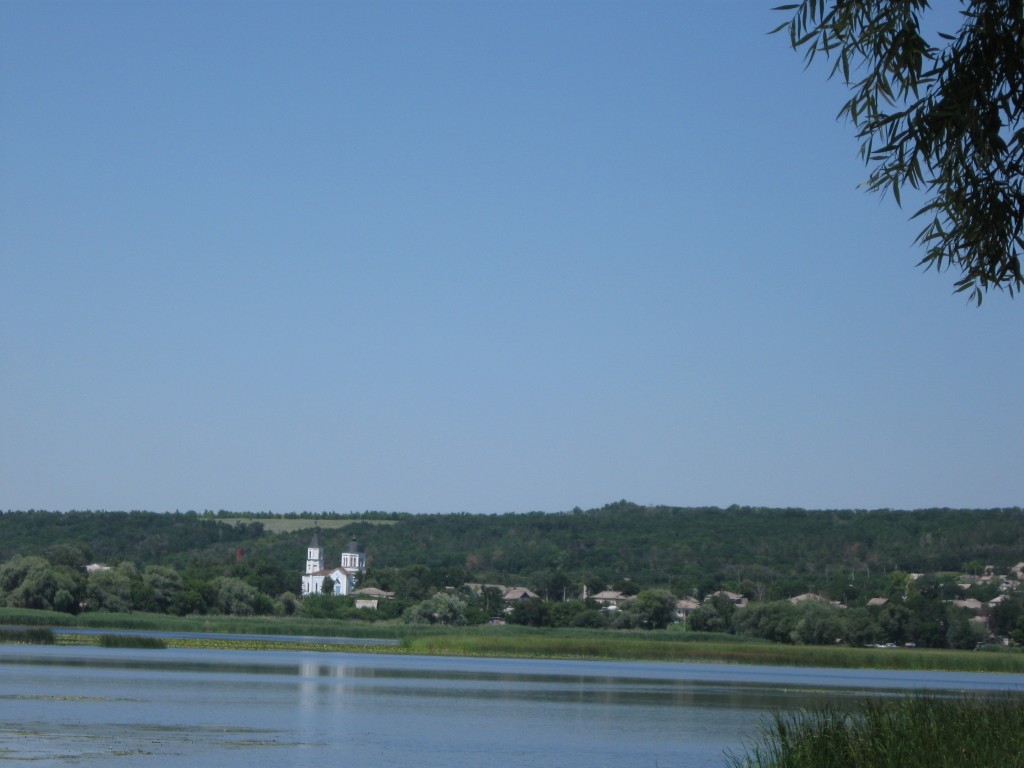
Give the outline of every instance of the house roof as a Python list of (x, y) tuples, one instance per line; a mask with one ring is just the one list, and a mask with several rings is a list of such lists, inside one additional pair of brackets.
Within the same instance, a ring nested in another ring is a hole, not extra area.
[(731, 592), (726, 590), (719, 590), (709, 595), (705, 598), (706, 600), (717, 596), (722, 596), (734, 601), (743, 599), (744, 595), (736, 593)]
[(375, 587), (367, 587), (355, 590), (351, 593), (354, 595), (364, 595), (369, 597), (382, 598), (390, 598), (394, 597), (394, 592), (388, 592)]
[(481, 594), (484, 589), (495, 589), (500, 590), (503, 594), (509, 589), (505, 585), (484, 583), (467, 583), (466, 586), (470, 588), (475, 594)]
[(826, 598), (816, 593), (812, 593), (808, 592), (789, 598), (789, 602), (793, 604), (810, 601), (826, 603), (829, 602)]
[(600, 601), (621, 601), (626, 599), (626, 597), (622, 592), (609, 590), (605, 590), (591, 596), (592, 599)]
[(332, 576), (336, 573), (347, 576), (352, 576), (351, 572), (347, 569), (338, 566), (332, 568), (319, 570), (305, 575), (324, 576)]
[(516, 600), (537, 598), (539, 596), (526, 588), (516, 587), (518, 588), (512, 588), (506, 591), (504, 595), (504, 600)]
[(978, 600), (974, 598), (969, 598), (962, 600), (951, 600), (952, 604), (957, 607), (973, 610), (980, 610), (982, 607), (982, 603)]

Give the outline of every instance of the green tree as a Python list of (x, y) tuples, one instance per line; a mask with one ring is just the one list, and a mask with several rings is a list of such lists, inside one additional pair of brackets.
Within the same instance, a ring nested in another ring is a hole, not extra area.
[(735, 607), (729, 599), (723, 596), (716, 596), (689, 615), (688, 621), (689, 628), (695, 631), (712, 632), (733, 632), (733, 618), (736, 611)]
[(989, 629), (995, 636), (1009, 636), (1019, 622), (1024, 616), (1024, 593), (1018, 592), (995, 605), (990, 612), (989, 621)]
[(945, 639), (945, 645), (950, 648), (965, 650), (974, 649), (984, 638), (984, 632), (978, 625), (972, 625), (969, 612), (949, 605), (947, 609), (947, 629)]
[(871, 610), (865, 607), (848, 609), (844, 614), (843, 618), (844, 632), (843, 636), (846, 643), (851, 646), (872, 645), (878, 643), (883, 636), (882, 628), (875, 619)]
[(800, 617), (797, 607), (786, 600), (760, 603), (753, 603), (741, 611), (736, 612), (735, 625), (737, 633), (777, 642), (792, 643), (792, 637)]
[(241, 615), (252, 615), (254, 611), (254, 603), (258, 593), (255, 587), (240, 579), (232, 577), (220, 577), (213, 582), (216, 592), (214, 607), (222, 614)]
[(455, 594), (446, 592), (438, 592), (431, 597), (408, 609), (403, 614), (403, 619), (406, 623), (419, 624), (438, 624), (458, 626), (467, 624), (465, 601)]
[(206, 613), (208, 608), (208, 604), (201, 592), (193, 587), (184, 589), (176, 594), (172, 600), (168, 608), (169, 613), (180, 616), (193, 615), (201, 615)]
[(839, 615), (841, 609), (814, 601), (807, 601), (797, 606), (800, 617), (791, 635), (793, 642), (801, 644), (809, 644), (822, 645), (833, 644), (843, 638), (843, 626)]
[(132, 579), (134, 575), (134, 569), (130, 563), (123, 563), (115, 568), (96, 570), (89, 574), (87, 585), (87, 597), (89, 610), (99, 610), (113, 612), (129, 612), (133, 609), (132, 594), (133, 590)]
[(299, 612), (301, 603), (293, 592), (287, 591), (279, 595), (275, 608), (275, 613), (286, 616), (292, 616)]
[(68, 613), (77, 613), (84, 590), (85, 579), (83, 574), (66, 565), (54, 566), (44, 558), (36, 556), (15, 556), (0, 569), (0, 604), (16, 607), (55, 610)]
[(917, 240), (926, 250), (920, 264), (940, 270), (952, 267), (961, 273), (954, 290), (967, 292), (978, 305), (989, 288), (1007, 289), (1010, 295), (1024, 287), (1019, 258), (1024, 247), (1024, 100), (1024, 3), (1020, 0), (963, 0), (959, 30), (942, 30), (926, 37), (924, 20), (928, 0), (806, 0), (779, 7), (793, 16), (774, 31), (788, 29), (792, 47), (803, 50), (808, 63), (819, 53), (832, 60), (831, 76), (840, 76), (853, 93), (839, 113), (856, 127), (863, 160), (873, 167), (865, 185), (870, 191), (890, 191), (899, 205), (901, 187), (923, 190), (927, 203), (913, 215), (927, 221)]
[(613, 621), (613, 627), (622, 628), (663, 629), (675, 620), (675, 596), (666, 590), (643, 590), (636, 597), (624, 603)]
[(334, 590), (335, 584), (333, 579), (329, 576), (325, 576), (321, 586), (321, 594), (326, 595), (334, 595)]
[(551, 622), (548, 604), (539, 597), (516, 601), (507, 617), (508, 623), (531, 626), (549, 626)]
[[(141, 581), (144, 588), (137, 597), (133, 595), (136, 610), (148, 610), (158, 612), (167, 612), (174, 598), (184, 587), (183, 579), (173, 568), (157, 565), (149, 565), (144, 569)], [(146, 601), (144, 606), (143, 599)]]

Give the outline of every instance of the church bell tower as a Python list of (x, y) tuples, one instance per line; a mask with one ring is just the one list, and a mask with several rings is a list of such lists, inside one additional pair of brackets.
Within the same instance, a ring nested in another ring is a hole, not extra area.
[(306, 574), (318, 572), (324, 569), (324, 562), (323, 549), (319, 539), (318, 530), (315, 530), (307, 549)]

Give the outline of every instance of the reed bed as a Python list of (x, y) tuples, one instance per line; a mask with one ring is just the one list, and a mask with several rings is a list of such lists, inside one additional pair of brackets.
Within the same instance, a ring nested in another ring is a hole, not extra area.
[[(402, 648), (340, 646), (336, 650), (362, 650), (378, 653), (397, 653), (555, 658), (625, 659), (659, 661), (757, 664), (763, 665), (922, 670), (943, 670), (1024, 674), (1024, 650), (1007, 648), (1000, 652), (983, 652), (898, 648), (854, 648), (843, 646), (793, 646), (717, 633), (591, 629), (558, 629), (505, 626), (451, 627), (383, 622), (372, 623), (293, 617), (188, 616), (182, 617), (141, 613), (86, 613), (76, 616), (45, 611), (0, 608), (0, 624), (156, 631), (288, 636), (400, 639)], [(312, 648), (320, 644), (307, 641), (296, 645)], [(234, 643), (214, 641), (224, 647), (236, 647)], [(282, 648), (276, 643), (264, 647)]]
[(100, 647), (107, 648), (132, 648), (155, 649), (164, 649), (168, 647), (166, 641), (160, 638), (123, 635), (99, 635), (97, 638), (97, 643)]
[(755, 664), (760, 665), (890, 669), (975, 671), (982, 672), (1024, 673), (1024, 654), (1016, 653), (996, 654), (916, 649), (869, 649), (834, 646), (791, 646), (759, 642), (672, 642), (662, 635), (659, 640), (637, 635), (623, 635), (607, 631), (579, 636), (539, 632), (531, 633), (459, 633), (454, 632), (404, 639), (402, 648), (411, 653), (447, 655), (619, 659), (659, 661)]
[(875, 698), (866, 700), (850, 713), (832, 708), (786, 715), (777, 714), (745, 754), (727, 756), (731, 768), (937, 768), (1024, 768), (1024, 694), (1004, 694), (985, 696)]
[(286, 636), (301, 635), (331, 637), (342, 636), (376, 638), (395, 638), (418, 633), (428, 628), (419, 628), (401, 624), (377, 623), (277, 616), (192, 615), (181, 617), (163, 614), (138, 612), (124, 613), (90, 612), (73, 615), (41, 610), (0, 608), (0, 624), (31, 626), (79, 627), (94, 629), (115, 629), (182, 632), (201, 632), (280, 635)]
[(55, 637), (53, 633), (49, 628), (41, 627), (31, 627), (24, 629), (0, 628), (0, 643), (30, 644), (43, 645), (51, 645), (55, 644)]

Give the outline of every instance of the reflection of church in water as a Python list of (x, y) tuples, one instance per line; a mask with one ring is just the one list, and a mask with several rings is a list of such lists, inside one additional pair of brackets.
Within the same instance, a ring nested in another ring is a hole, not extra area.
[(324, 550), (320, 543), (319, 532), (315, 531), (307, 549), (307, 558), (305, 572), (302, 576), (301, 594), (305, 596), (311, 594), (322, 594), (324, 580), (329, 577), (333, 584), (333, 595), (348, 595), (354, 590), (357, 576), (365, 572), (365, 548), (353, 539), (343, 549), (339, 566), (325, 569), (324, 562)]

